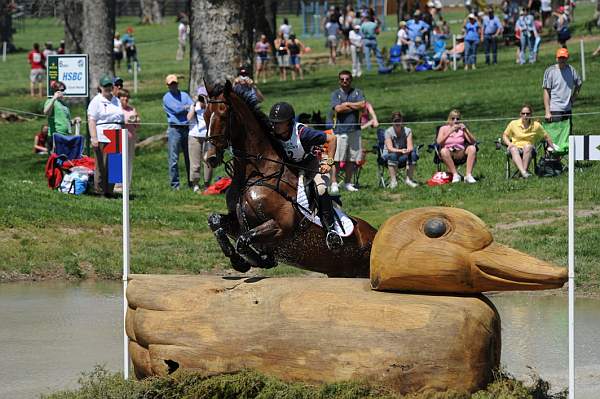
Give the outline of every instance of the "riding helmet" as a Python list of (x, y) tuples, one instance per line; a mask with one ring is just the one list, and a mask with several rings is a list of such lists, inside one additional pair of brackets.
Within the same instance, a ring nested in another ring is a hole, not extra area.
[(273, 105), (270, 111), (269, 116), (269, 120), (273, 123), (284, 122), (295, 118), (295, 113), (293, 107), (289, 103), (285, 102), (280, 102)]

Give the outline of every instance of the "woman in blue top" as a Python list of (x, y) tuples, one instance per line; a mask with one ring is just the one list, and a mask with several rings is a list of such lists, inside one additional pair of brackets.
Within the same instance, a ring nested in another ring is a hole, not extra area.
[(481, 32), (481, 28), (474, 14), (472, 12), (468, 17), (464, 24), (463, 28), (465, 32), (465, 70), (468, 70), (469, 66), (471, 66), (471, 69), (475, 69), (477, 49), (477, 47), (481, 39), (482, 34)]

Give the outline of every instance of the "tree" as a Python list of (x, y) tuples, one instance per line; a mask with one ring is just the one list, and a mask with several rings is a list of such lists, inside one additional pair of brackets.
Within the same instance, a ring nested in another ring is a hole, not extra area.
[(142, 13), (142, 24), (158, 24), (162, 23), (164, 6), (164, 0), (140, 0), (140, 5)]
[(12, 42), (13, 31), (12, 22), (12, 15), (15, 10), (13, 2), (8, 0), (0, 0), (0, 46), (2, 41), (7, 43), (7, 51), (11, 51), (13, 47)]
[(77, 53), (75, 54), (83, 53), (82, 46), (82, 28), (81, 17), (83, 14), (83, 4), (82, 0), (63, 0), (63, 12), (65, 40), (65, 49), (67, 53)]

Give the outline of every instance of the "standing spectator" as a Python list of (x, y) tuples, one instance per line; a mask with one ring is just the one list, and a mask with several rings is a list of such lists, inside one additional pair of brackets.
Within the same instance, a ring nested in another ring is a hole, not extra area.
[(469, 66), (473, 69), (476, 69), (477, 49), (479, 43), (482, 36), (480, 26), (474, 14), (472, 12), (468, 17), (463, 26), (465, 33), (465, 70), (468, 70)]
[(564, 6), (560, 6), (557, 12), (553, 14), (556, 16), (555, 26), (554, 24), (557, 34), (557, 40), (561, 46), (566, 47), (566, 43), (571, 37), (569, 26), (570, 21), (569, 16)]
[(104, 153), (104, 148), (111, 142), (104, 134), (105, 130), (121, 129), (124, 124), (124, 114), (119, 99), (112, 94), (113, 84), (113, 79), (109, 76), (105, 76), (99, 80), (100, 92), (92, 100), (89, 105), (87, 110), (88, 118), (88, 127), (92, 145), (96, 160), (96, 164), (94, 178), (94, 190), (97, 195), (112, 196), (114, 185), (108, 183), (108, 154)]
[(533, 15), (532, 15), (523, 9), (520, 14), (520, 16), (516, 23), (516, 29), (520, 29), (520, 48), (519, 63), (522, 65), (526, 63), (526, 50), (529, 49), (529, 62), (533, 63), (535, 59), (534, 48), (535, 42), (535, 38), (537, 34), (535, 28)]
[(269, 55), (271, 51), (271, 46), (267, 39), (266, 35), (261, 34), (260, 39), (256, 44), (254, 50), (256, 57), (256, 71), (255, 75), (257, 83), (260, 79), (262, 74), (262, 82), (266, 84), (266, 77), (268, 65)]
[(180, 15), (178, 18), (179, 25), (178, 26), (178, 47), (176, 55), (176, 60), (179, 61), (183, 60), (187, 40), (189, 31), (189, 26), (185, 15)]
[(258, 102), (264, 101), (264, 97), (262, 93), (250, 77), (248, 71), (245, 67), (241, 67), (239, 70), (238, 76), (234, 79), (233, 84), (234, 87), (241, 87), (245, 91), (249, 92), (249, 96), (253, 98)]
[(212, 177), (212, 169), (206, 161), (206, 154), (210, 145), (207, 139), (207, 127), (204, 118), (204, 114), (206, 106), (206, 102), (207, 92), (204, 86), (200, 86), (197, 90), (197, 98), (194, 104), (190, 106), (187, 116), (188, 121), (190, 121), (191, 127), (189, 132), (188, 147), (190, 162), (190, 180), (192, 184), (194, 192), (199, 192), (200, 188), (199, 184), (200, 178), (200, 169), (203, 168), (203, 185), (204, 189), (209, 187)]
[(184, 159), (186, 170), (186, 176), (188, 180), (188, 186), (191, 187), (189, 179), (190, 173), (190, 166), (188, 148), (188, 138), (189, 130), (187, 116), (189, 108), (194, 103), (189, 95), (178, 88), (178, 79), (176, 75), (171, 74), (166, 77), (165, 81), (169, 91), (163, 96), (163, 108), (167, 115), (168, 127), (167, 131), (168, 137), (168, 157), (171, 189), (179, 191), (180, 185), (178, 163), (179, 157), (179, 153), (183, 152)]
[(352, 75), (355, 77), (359, 77), (362, 75), (361, 62), (361, 58), (363, 51), (363, 38), (361, 32), (360, 33), (361, 26), (357, 24), (353, 28), (353, 30), (349, 32), (350, 47), (352, 62)]
[(343, 54), (348, 55), (351, 53), (350, 32), (352, 31), (354, 22), (356, 15), (353, 9), (352, 5), (347, 5), (344, 11), (344, 15), (341, 16), (343, 38), (341, 50)]
[(493, 7), (488, 7), (486, 16), (484, 16), (482, 21), (484, 38), (485, 60), (486, 64), (490, 66), (490, 50), (492, 53), (492, 61), (494, 65), (497, 64), (497, 42), (498, 38), (503, 32), (502, 26), (498, 17), (494, 15)]
[(570, 130), (572, 130), (572, 107), (577, 97), (582, 85), (582, 81), (575, 69), (567, 63), (570, 54), (566, 48), (559, 48), (556, 53), (557, 64), (548, 67), (545, 71), (543, 81), (543, 97), (545, 113), (545, 118), (547, 122), (555, 122), (568, 119), (571, 125)]
[(284, 37), (283, 32), (279, 32), (277, 37), (274, 41), (274, 45), (276, 52), (277, 63), (278, 63), (280, 74), (279, 81), (287, 81), (287, 69), (289, 65), (289, 51), (287, 45), (287, 41)]
[(361, 33), (363, 37), (363, 46), (365, 53), (365, 62), (367, 71), (371, 71), (371, 52), (374, 52), (376, 59), (378, 65), (380, 69), (384, 68), (383, 62), (383, 58), (377, 42), (377, 34), (379, 33), (379, 29), (377, 24), (373, 16), (369, 16), (367, 20), (362, 23), (361, 28)]
[(471, 175), (476, 161), (477, 152), (476, 145), (476, 139), (465, 125), (460, 122), (460, 112), (455, 109), (449, 113), (447, 125), (440, 127), (436, 140), (437, 143), (440, 147), (440, 156), (449, 171), (453, 176), (452, 183), (456, 183), (461, 181), (461, 177), (458, 173), (456, 167), (456, 162), (464, 162), (466, 157), (466, 175), (464, 179), (466, 183), (476, 183), (476, 179)]
[(358, 89), (352, 87), (352, 75), (350, 71), (342, 70), (339, 74), (339, 83), (340, 87), (332, 93), (331, 100), (331, 106), (335, 121), (334, 128), (334, 133), (337, 138), (337, 145), (334, 160), (336, 163), (332, 170), (331, 194), (339, 192), (336, 173), (339, 168), (339, 162), (345, 162), (345, 189), (352, 192), (359, 190), (351, 183), (355, 165), (361, 158), (361, 136), (359, 120), (360, 113), (365, 107), (365, 98), (362, 92)]
[(541, 5), (540, 7), (541, 11), (542, 25), (547, 28), (549, 19), (552, 15), (552, 1), (550, 0), (541, 0)]
[(64, 92), (66, 88), (65, 84), (61, 82), (52, 82), (51, 86), (54, 91), (53, 96), (45, 101), (43, 110), (44, 114), (48, 116), (48, 129), (50, 137), (48, 148), (52, 150), (52, 135), (55, 133), (66, 135), (70, 135), (72, 132), (72, 124), (81, 122), (81, 118), (77, 117), (71, 120), (70, 110), (65, 101)]
[(65, 41), (63, 40), (61, 40), (59, 44), (59, 47), (57, 51), (57, 54), (61, 54), (61, 55), (66, 53), (65, 45)]
[(336, 59), (338, 40), (338, 36), (341, 32), (337, 16), (333, 13), (329, 20), (325, 25), (326, 40), (327, 46), (329, 49), (329, 65), (336, 65)]
[(303, 71), (301, 65), (301, 55), (304, 50), (304, 44), (298, 39), (297, 39), (295, 34), (290, 34), (288, 39), (287, 45), (289, 52), (290, 62), (291, 68), (292, 80), (296, 80), (296, 73), (298, 73), (301, 81), (303, 79)]
[(283, 38), (286, 40), (288, 40), (292, 31), (292, 27), (289, 23), (288, 17), (283, 19), (283, 23), (279, 28), (279, 33), (283, 34)]
[(45, 48), (42, 52), (42, 55), (43, 53), (46, 64), (45, 64), (47, 68), (47, 61), (49, 56), (52, 55), (56, 55), (57, 53), (53, 48), (53, 43), (50, 41), (49, 41), (45, 43)]
[(120, 98), (119, 93), (120, 90), (123, 89), (123, 79), (117, 76), (113, 79), (113, 95), (119, 98)]
[(123, 58), (123, 43), (118, 32), (116, 32), (114, 36), (113, 43), (113, 56), (116, 66), (117, 69), (120, 69), (121, 65), (121, 62)]
[(535, 35), (533, 53), (533, 62), (536, 62), (538, 56), (539, 50), (541, 43), (541, 36), (543, 28), (543, 24), (540, 18), (539, 12), (534, 15), (534, 33)]
[(132, 27), (128, 27), (125, 34), (122, 39), (123, 44), (125, 48), (127, 63), (128, 72), (132, 73), (133, 64), (137, 64), (137, 71), (140, 72), (141, 70), (141, 66), (137, 54), (137, 47), (135, 43), (134, 31)]
[(407, 28), (407, 24), (406, 21), (400, 21), (399, 24), (399, 29), (397, 33), (397, 39), (396, 44), (400, 46), (401, 48), (401, 54), (405, 54), (408, 48), (409, 42), (409, 36)]
[(141, 120), (139, 115), (136, 109), (130, 105), (130, 94), (128, 90), (122, 88), (122, 85), (118, 92), (118, 96), (121, 104), (124, 115), (125, 123), (124, 127), (128, 130), (128, 157), (127, 161), (128, 167), (128, 176), (127, 176), (129, 187), (131, 187), (133, 162), (135, 154), (135, 145), (137, 141), (137, 129)]
[(413, 18), (407, 21), (406, 25), (407, 27), (409, 39), (414, 42), (417, 36), (423, 38), (428, 31), (430, 27), (426, 22), (422, 20), (422, 15), (420, 10), (416, 10), (413, 15)]
[(48, 126), (44, 124), (41, 128), (40, 132), (35, 135), (34, 139), (33, 152), (41, 155), (48, 154)]
[(406, 176), (405, 183), (412, 188), (419, 186), (414, 181), (414, 173), (418, 156), (416, 149), (414, 148), (412, 132), (410, 128), (403, 126), (403, 114), (395, 111), (392, 115), (392, 123), (394, 124), (385, 131), (385, 143), (382, 156), (387, 163), (390, 175), (390, 189), (394, 189), (398, 187), (397, 178), (398, 168), (406, 165)]
[(35, 88), (36, 82), (38, 85), (39, 98), (43, 96), (43, 82), (45, 75), (45, 59), (44, 55), (40, 52), (39, 43), (33, 43), (33, 48), (28, 54), (28, 61), (31, 67), (30, 76), (30, 94), (33, 98), (35, 95)]

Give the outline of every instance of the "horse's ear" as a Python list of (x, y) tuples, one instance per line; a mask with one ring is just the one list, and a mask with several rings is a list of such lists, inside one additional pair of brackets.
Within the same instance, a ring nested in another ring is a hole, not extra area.
[(225, 83), (224, 90), (224, 95), (227, 99), (229, 97), (233, 89), (232, 90), (232, 85), (230, 80), (227, 79)]

